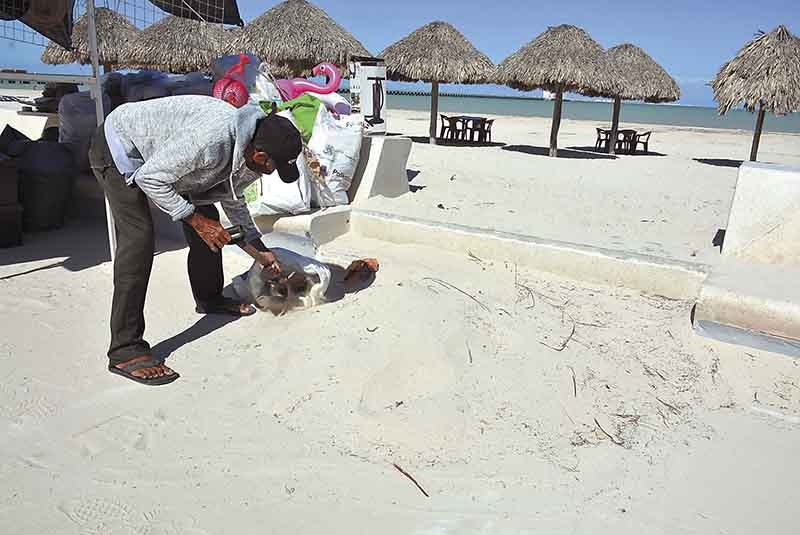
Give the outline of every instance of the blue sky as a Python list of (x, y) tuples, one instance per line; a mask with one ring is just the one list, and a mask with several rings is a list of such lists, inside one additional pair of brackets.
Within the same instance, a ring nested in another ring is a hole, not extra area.
[[(780, 24), (786, 24), (794, 34), (800, 34), (800, 0), (760, 0), (756, 3), (742, 0), (674, 0), (670, 2), (575, 0), (568, 2), (556, 0), (507, 0), (494, 2), (469, 0), (312, 0), (362, 41), (369, 50), (377, 54), (384, 48), (422, 25), (435, 20), (443, 20), (454, 25), (495, 62), (500, 61), (550, 26), (567, 23), (583, 27), (605, 48), (629, 41), (643, 48), (680, 83), (684, 94), (682, 103), (694, 105), (712, 105), (711, 92), (705, 85), (715, 74), (720, 66), (734, 55), (759, 29), (768, 31)], [(3, 42), (0, 46), (0, 65), (16, 66), (41, 71), (46, 69), (37, 61), (41, 48)], [(238, 0), (244, 20), (250, 20), (279, 2), (273, 0)], [(467, 87), (461, 90), (508, 94), (517, 94), (512, 89), (493, 87)]]

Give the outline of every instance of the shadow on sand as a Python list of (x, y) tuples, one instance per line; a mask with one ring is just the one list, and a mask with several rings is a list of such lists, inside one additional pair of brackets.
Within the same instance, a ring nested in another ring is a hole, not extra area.
[(739, 168), (743, 162), (743, 160), (723, 159), (716, 159), (694, 158), (694, 162), (695, 161), (702, 164), (720, 167), (735, 168)]
[(189, 344), (214, 332), (229, 324), (239, 320), (240, 318), (232, 316), (209, 314), (211, 315), (205, 315), (191, 326), (180, 333), (158, 343), (151, 349), (153, 356), (163, 359), (167, 358), (173, 353), (185, 345)]
[[(460, 147), (505, 147), (506, 143), (496, 142), (481, 142), (465, 140), (451, 140), (437, 139), (437, 146)], [(417, 136), (409, 136), (413, 143), (430, 145), (430, 141), (429, 137)]]
[[(20, 271), (0, 278), (0, 280), (7, 280), (37, 272), (55, 268), (61, 268), (75, 272), (84, 270), (110, 261), (110, 257), (106, 224), (104, 220), (88, 219), (67, 220), (66, 225), (60, 229), (25, 234), (23, 246), (1, 249), (0, 266), (8, 266), (52, 259), (56, 260), (46, 265)], [(185, 248), (185, 244), (169, 240), (157, 239), (156, 254)]]
[[(233, 316), (208, 314), (202, 317), (192, 325), (181, 332), (155, 345), (152, 349), (152, 354), (159, 358), (165, 359), (186, 345), (190, 344), (228, 325), (241, 319)], [(373, 284), (376, 277), (374, 273), (355, 273), (349, 280), (345, 281), (346, 269), (338, 264), (326, 264), (332, 275), (331, 282), (325, 296), (328, 303), (332, 303), (342, 300), (349, 294), (357, 293), (367, 288)], [(232, 286), (225, 288), (225, 295), (233, 295)]]
[[(654, 157), (663, 157), (668, 155), (662, 153), (651, 151), (645, 152), (640, 150), (633, 154), (617, 152), (617, 156)], [(585, 152), (589, 152), (597, 154), (611, 156), (603, 149), (598, 149), (593, 146), (573, 146), (568, 149)]]
[[(569, 149), (558, 149), (558, 157), (568, 159), (602, 159), (611, 160), (618, 159), (614, 156), (592, 151)], [(538, 147), (526, 145), (507, 145), (502, 150), (522, 153), (537, 156), (544, 156), (549, 157), (549, 148), (545, 147)]]

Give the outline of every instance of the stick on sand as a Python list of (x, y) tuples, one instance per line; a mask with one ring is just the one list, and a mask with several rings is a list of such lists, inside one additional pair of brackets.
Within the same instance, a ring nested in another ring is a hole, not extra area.
[(416, 479), (407, 472), (396, 463), (392, 463), (395, 468), (402, 474), (414, 483), (419, 490), (421, 491), (424, 496), (428, 498), (430, 497), (420, 484), (416, 480)]

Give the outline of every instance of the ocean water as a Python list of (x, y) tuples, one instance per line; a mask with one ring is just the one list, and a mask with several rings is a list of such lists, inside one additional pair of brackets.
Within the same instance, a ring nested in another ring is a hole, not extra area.
[[(623, 102), (620, 124), (635, 123), (745, 130), (753, 131), (757, 115), (743, 110), (735, 110), (721, 117), (714, 108), (683, 106), (663, 104), (659, 105)], [(488, 116), (498, 116), (507, 115), (533, 117), (552, 117), (553, 102), (540, 99), (504, 97), (482, 97), (466, 96), (462, 97), (442, 96), (439, 100), (440, 113), (467, 112)], [(564, 101), (562, 115), (567, 119), (596, 121), (599, 126), (605, 124), (610, 127), (613, 103), (592, 101)], [(764, 132), (800, 133), (800, 112), (782, 117), (766, 114)], [(430, 109), (430, 96), (390, 95), (386, 98), (389, 109), (415, 110), (422, 111)]]

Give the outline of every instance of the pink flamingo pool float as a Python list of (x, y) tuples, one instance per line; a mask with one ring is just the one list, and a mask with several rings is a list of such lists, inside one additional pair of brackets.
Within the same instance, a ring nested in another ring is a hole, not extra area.
[(288, 100), (294, 99), (305, 93), (311, 93), (321, 95), (327, 95), (335, 92), (339, 88), (342, 78), (340, 70), (330, 63), (321, 63), (312, 69), (313, 76), (326, 76), (326, 82), (323, 86), (305, 78), (283, 79), (277, 80), (277, 84), (280, 91)]

